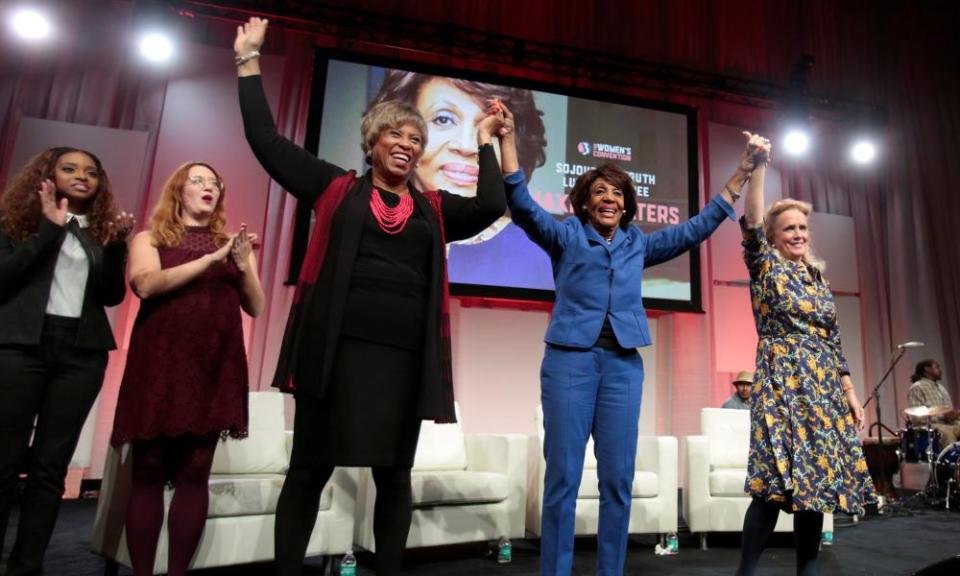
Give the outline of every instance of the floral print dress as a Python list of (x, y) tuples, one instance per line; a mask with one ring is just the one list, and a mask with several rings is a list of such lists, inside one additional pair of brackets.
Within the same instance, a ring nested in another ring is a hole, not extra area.
[(877, 499), (858, 435), (841, 383), (841, 376), (849, 372), (841, 347), (836, 306), (828, 283), (819, 270), (784, 258), (768, 243), (760, 227), (751, 229), (741, 220), (745, 261), (749, 271), (752, 306), (759, 339), (754, 384), (752, 392), (750, 451), (745, 489), (748, 494), (781, 503), (787, 511), (845, 512), (863, 514), (863, 504)]

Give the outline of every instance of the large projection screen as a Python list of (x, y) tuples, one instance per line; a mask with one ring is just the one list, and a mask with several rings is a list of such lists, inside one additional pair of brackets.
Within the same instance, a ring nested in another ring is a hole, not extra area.
[[(485, 98), (495, 95), (515, 112), (520, 160), (529, 180), (528, 187), (535, 200), (559, 219), (574, 217), (566, 199), (578, 175), (605, 162), (616, 162), (632, 176), (637, 189), (639, 209), (635, 223), (648, 233), (686, 220), (698, 212), (696, 118), (693, 108), (625, 98), (610, 94), (576, 91), (500, 77), (395, 62), (375, 61), (319, 50), (317, 56), (306, 147), (323, 159), (361, 173), (368, 169), (360, 145), (360, 119), (370, 103), (384, 99), (406, 100), (419, 108), (429, 127), (428, 142), (416, 171), (415, 183), (419, 189), (442, 189), (460, 195), (475, 195), (477, 155), (475, 129)], [(505, 216), (477, 237), (448, 245), (448, 270), (453, 295), (544, 301), (552, 301), (554, 288), (550, 258)], [(700, 312), (699, 252), (695, 250), (667, 263), (646, 270), (642, 290), (647, 308)], [(304, 213), (301, 228), (310, 224)], [(308, 236), (301, 230), (301, 243)]]

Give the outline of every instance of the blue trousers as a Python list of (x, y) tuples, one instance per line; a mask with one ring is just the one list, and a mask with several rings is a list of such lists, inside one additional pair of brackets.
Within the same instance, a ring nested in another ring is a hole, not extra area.
[(541, 526), (541, 574), (547, 576), (572, 574), (576, 499), (582, 475), (586, 445), (591, 434), (594, 439), (600, 498), (597, 575), (622, 576), (625, 561), (643, 379), (643, 362), (636, 350), (619, 351), (600, 348), (576, 349), (548, 345), (541, 365), (541, 396), (545, 429), (544, 454), (546, 465)]

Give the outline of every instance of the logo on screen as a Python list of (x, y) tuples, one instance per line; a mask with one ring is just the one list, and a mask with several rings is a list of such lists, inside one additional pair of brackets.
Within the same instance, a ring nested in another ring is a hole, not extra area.
[(578, 143), (577, 150), (581, 155), (620, 161), (632, 161), (632, 149), (628, 146), (615, 145), (598, 142), (591, 143), (586, 141), (582, 141)]

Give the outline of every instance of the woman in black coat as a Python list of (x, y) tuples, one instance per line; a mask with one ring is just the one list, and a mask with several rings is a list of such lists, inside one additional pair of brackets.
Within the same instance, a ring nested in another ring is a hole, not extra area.
[(295, 434), (290, 468), (278, 503), (275, 538), (277, 574), (300, 574), (303, 557), (315, 522), (320, 494), (335, 466), (372, 466), (377, 493), (374, 517), (377, 574), (398, 573), (412, 514), (410, 477), (421, 420), (454, 421), (445, 263), (445, 242), (471, 237), (493, 223), (505, 210), (504, 188), (490, 139), (512, 129), (494, 102), (478, 125), (479, 177), (477, 197), (467, 198), (441, 191), (418, 191), (410, 180), (429, 134), (423, 118), (413, 105), (392, 101), (375, 104), (361, 120), (362, 147), (372, 168), (362, 177), (317, 158), (278, 135), (261, 85), (258, 58), (268, 22), (255, 17), (238, 29), (235, 44), (239, 77), (240, 102), (248, 143), (269, 174), (299, 200), (313, 206), (316, 219), (284, 339), (274, 385), (296, 394)]
[(36, 155), (12, 179), (0, 199), (0, 327), (0, 467), (0, 540), (2, 544), (20, 471), (27, 472), (26, 488), (21, 503), (17, 538), (8, 561), (6, 576), (41, 573), (44, 552), (54, 529), (67, 469), (89, 411), (102, 385), (109, 350), (116, 347), (104, 307), (119, 304), (125, 296), (126, 239), (134, 223), (132, 216), (118, 212), (110, 183), (99, 159), (93, 153), (61, 146)]

